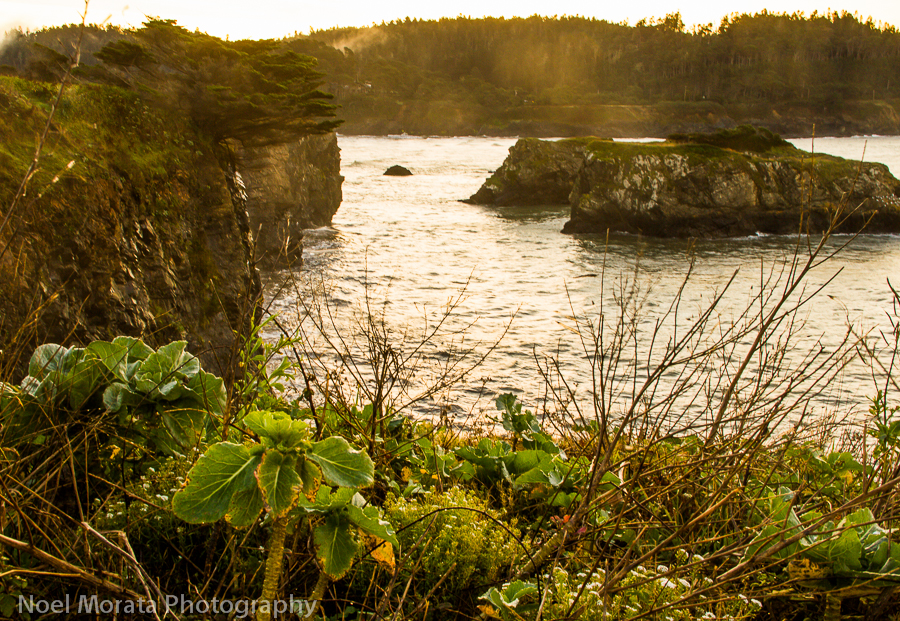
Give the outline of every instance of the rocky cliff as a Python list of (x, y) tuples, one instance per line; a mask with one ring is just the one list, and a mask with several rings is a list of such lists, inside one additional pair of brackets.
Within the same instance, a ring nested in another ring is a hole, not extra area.
[[(830, 156), (806, 153), (765, 132), (741, 128), (708, 140), (697, 136), (659, 143), (615, 143), (607, 140), (581, 139), (549, 143), (532, 140), (518, 141), (503, 165), (470, 200), (485, 204), (570, 203), (572, 216), (563, 229), (569, 233), (602, 233), (608, 230), (659, 236), (698, 237), (738, 236), (758, 233), (795, 233), (803, 221), (813, 230), (823, 230), (837, 207), (847, 210), (840, 231), (856, 231), (866, 225), (866, 232), (900, 232), (900, 182), (881, 164), (853, 162)], [(548, 201), (546, 197), (560, 197), (568, 186), (567, 201)]]
[[(253, 260), (253, 232), (268, 244), (271, 228), (285, 222), (297, 227), (329, 221), (340, 198), (340, 179), (331, 173), (339, 166), (335, 136), (321, 136), (245, 156), (235, 175), (233, 154), (206, 139), (188, 121), (146, 105), (134, 93), (107, 87), (80, 86), (68, 88), (41, 155), (40, 165), (21, 200), (14, 197), (34, 154), (34, 138), (42, 132), (56, 87), (0, 77), (0, 113), (6, 121), (0, 128), (0, 219), (11, 216), (0, 237), (0, 369), (21, 363), (16, 356), (43, 342), (76, 344), (123, 335), (140, 336), (153, 345), (184, 338), (207, 367), (226, 376), (233, 367), (235, 333), (245, 333), (260, 292), (259, 275)], [(246, 193), (237, 182), (238, 176), (250, 181)], [(252, 218), (245, 209), (244, 194), (249, 199)]]
[(340, 154), (335, 133), (305, 137), (298, 140), (274, 145), (245, 147), (236, 142), (231, 144), (234, 150), (235, 166), (246, 193), (246, 206), (249, 217), (250, 228), (256, 242), (256, 258), (265, 266), (297, 264), (302, 254), (302, 229), (328, 225), (341, 202), (343, 178), (340, 174)]

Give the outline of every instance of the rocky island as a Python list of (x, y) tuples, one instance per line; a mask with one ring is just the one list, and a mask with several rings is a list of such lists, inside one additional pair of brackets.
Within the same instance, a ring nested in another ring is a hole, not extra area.
[(808, 224), (811, 231), (824, 229), (838, 207), (846, 213), (838, 230), (853, 233), (863, 228), (870, 233), (900, 231), (900, 183), (883, 164), (855, 162), (832, 156), (804, 152), (766, 130), (744, 126), (712, 134), (673, 135), (663, 143), (618, 143), (608, 139), (580, 138), (553, 142), (530, 139), (519, 140), (504, 163), (467, 202), (489, 205), (570, 204), (571, 215), (563, 230), (567, 233), (602, 233), (608, 230), (664, 237), (727, 237), (759, 233), (789, 234)]

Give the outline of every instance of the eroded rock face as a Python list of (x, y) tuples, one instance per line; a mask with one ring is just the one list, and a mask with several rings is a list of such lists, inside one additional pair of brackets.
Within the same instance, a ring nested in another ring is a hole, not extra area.
[(125, 172), (87, 170), (90, 179), (71, 178), (61, 182), (61, 189), (39, 207), (46, 219), (34, 219), (22, 239), (13, 240), (10, 249), (21, 263), (16, 273), (3, 269), (0, 278), (7, 304), (2, 313), (5, 343), (16, 342), (26, 357), (37, 344), (48, 342), (84, 345), (96, 339), (108, 340), (122, 334), (139, 337), (154, 346), (183, 339), (209, 370), (228, 377), (234, 368), (235, 334), (245, 334), (260, 292), (259, 277), (249, 261), (245, 216), (234, 209), (225, 173), (211, 153), (206, 152), (175, 177), (139, 180)]
[(650, 143), (615, 143), (606, 140), (576, 139), (554, 143), (528, 139), (517, 142), (504, 164), (469, 201), (495, 205), (548, 203), (571, 204), (571, 218), (563, 230), (568, 233), (604, 233), (608, 230), (668, 237), (717, 237), (769, 233), (796, 233), (802, 221), (814, 232), (826, 228), (835, 209), (842, 208), (846, 215), (838, 231), (857, 232), (868, 222), (865, 232), (900, 232), (900, 183), (883, 164), (862, 164), (830, 156), (810, 154), (779, 142), (758, 151), (742, 151), (713, 145), (678, 142)]
[(595, 139), (569, 139), (554, 142), (528, 138), (518, 140), (510, 150), (509, 155), (502, 165), (482, 186), (475, 194), (464, 202), (487, 205), (553, 205), (566, 203), (584, 159), (587, 144)]
[(836, 209), (843, 209), (846, 215), (838, 229), (842, 232), (856, 232), (870, 220), (866, 232), (891, 232), (900, 230), (900, 184), (883, 164), (859, 164), (839, 158), (809, 154), (789, 146), (760, 153), (739, 152), (705, 145), (660, 143), (637, 145), (593, 145), (587, 154), (569, 198), (573, 210), (563, 232), (603, 232), (610, 230), (659, 236), (696, 237), (744, 236), (757, 233), (786, 234), (798, 232), (802, 221), (812, 232), (826, 229)]
[(306, 137), (291, 143), (266, 146), (245, 147), (233, 143), (236, 168), (244, 187), (251, 231), (256, 244), (256, 257), (265, 266), (298, 264), (301, 258), (303, 229), (329, 225), (342, 200), (342, 187), (343, 178), (340, 174), (340, 154), (335, 133)]

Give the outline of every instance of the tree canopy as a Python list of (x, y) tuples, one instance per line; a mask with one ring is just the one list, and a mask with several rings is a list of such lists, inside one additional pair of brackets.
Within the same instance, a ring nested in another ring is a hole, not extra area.
[(187, 31), (173, 20), (151, 19), (129, 37), (110, 42), (94, 54), (121, 82), (154, 98), (162, 105), (174, 106), (185, 112), (207, 133), (216, 140), (235, 138), (245, 143), (262, 144), (333, 130), (341, 122), (333, 118), (335, 106), (329, 102), (333, 96), (320, 90), (324, 75), (317, 71), (315, 59), (282, 47), (275, 40), (229, 42), (203, 33)]

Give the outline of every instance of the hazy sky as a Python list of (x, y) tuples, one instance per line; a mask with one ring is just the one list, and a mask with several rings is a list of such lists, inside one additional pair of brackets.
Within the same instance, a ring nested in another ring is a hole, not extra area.
[[(801, 11), (808, 15), (814, 11), (844, 10), (900, 27), (900, 3), (896, 0), (689, 0), (630, 0), (626, 1), (592, 0), (416, 0), (318, 0), (314, 2), (282, 0), (135, 0), (91, 0), (88, 11), (88, 23), (100, 23), (108, 19), (113, 23), (126, 26), (139, 26), (146, 15), (178, 20), (178, 24), (224, 38), (276, 38), (299, 32), (306, 33), (312, 28), (321, 29), (339, 26), (363, 26), (408, 16), (429, 19), (462, 15), (474, 17), (492, 16), (579, 15), (617, 22), (627, 20), (632, 24), (645, 17), (660, 17), (679, 10), (686, 24), (711, 23), (717, 27), (724, 15), (734, 12), (754, 13), (764, 9), (775, 12)], [(37, 29), (43, 26), (79, 22), (85, 4), (76, 0), (0, 0), (0, 28), (4, 32), (14, 27)]]

